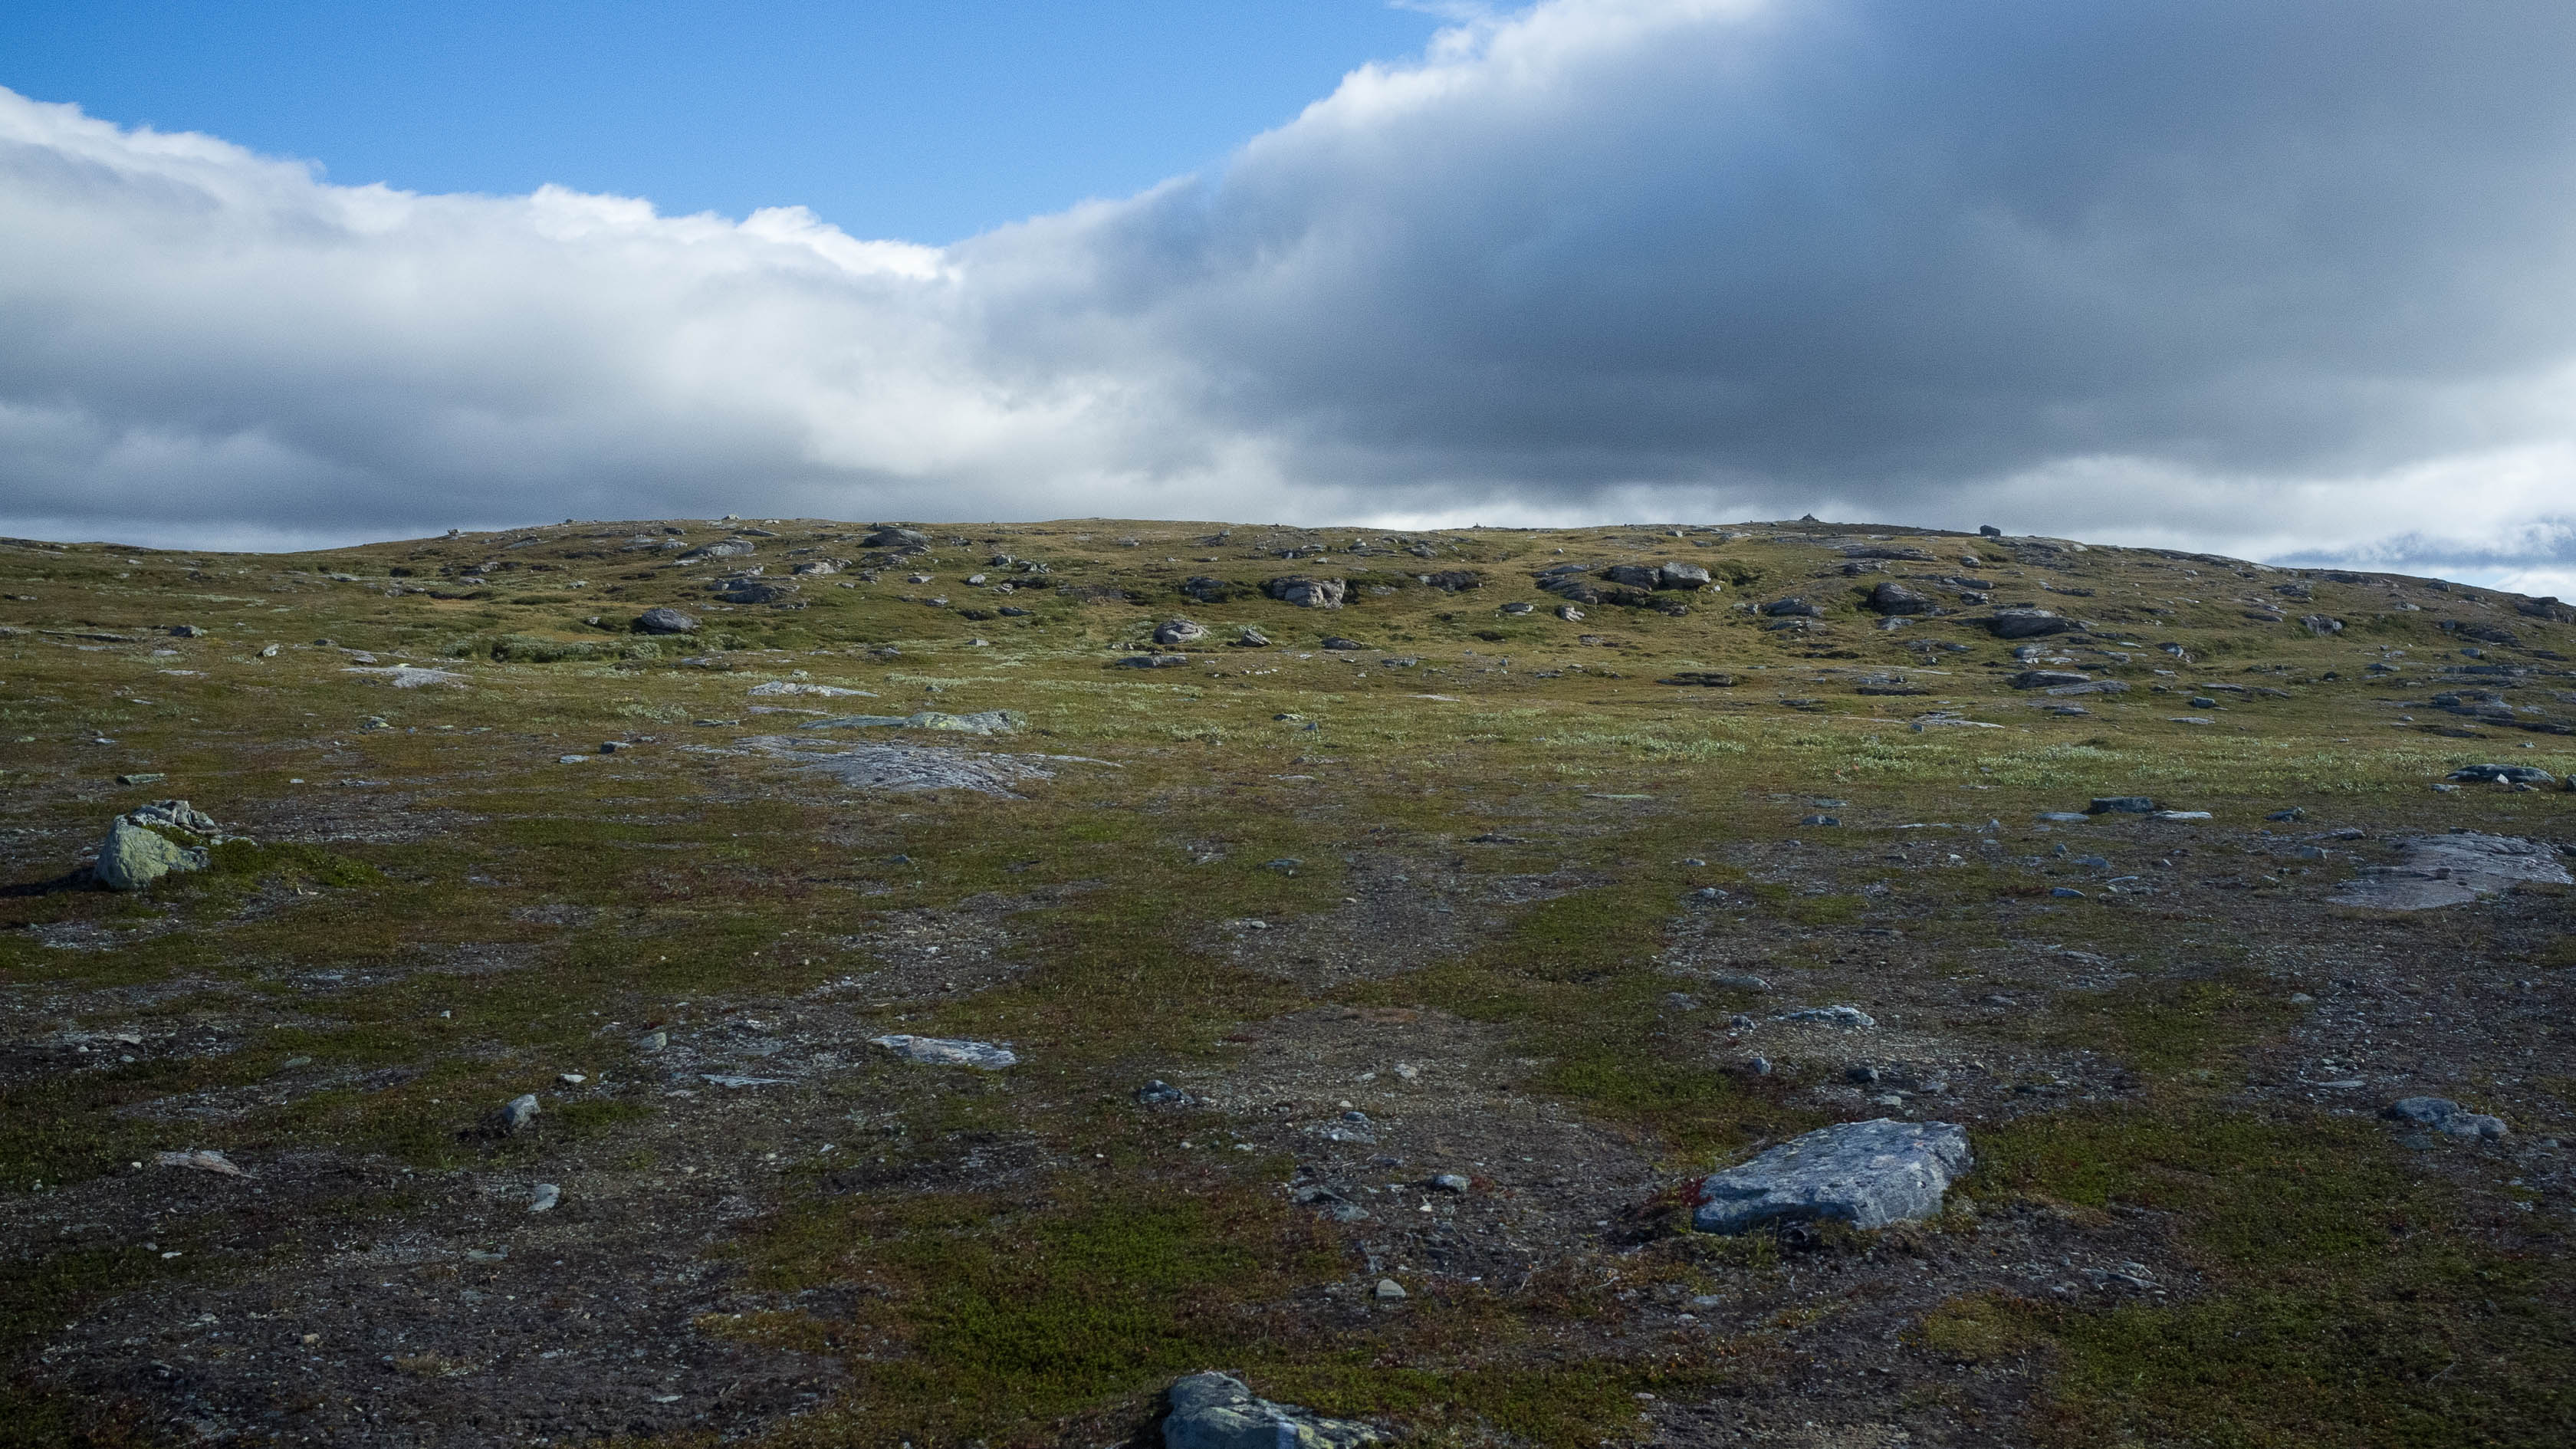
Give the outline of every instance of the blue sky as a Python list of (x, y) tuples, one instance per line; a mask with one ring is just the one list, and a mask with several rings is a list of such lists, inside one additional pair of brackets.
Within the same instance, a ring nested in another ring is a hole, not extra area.
[(2576, 5), (2541, 0), (1557, 0), (1430, 13), (1359, 0), (1051, 6), (21, 4), (0, 12), (0, 533), (211, 545), (316, 543), (568, 517), (1161, 518), (1430, 526), (1817, 517), (2013, 531), (2443, 573), (2576, 597)]
[(1216, 161), (1250, 136), (1289, 120), (1361, 62), (1416, 54), (1441, 21), (1375, 0), (1110, 0), (1106, 3), (677, 3), (673, 0), (444, 0), (436, 5), (18, 0), (0, 13), (0, 83), (32, 99), (75, 102), (105, 120), (216, 134), (257, 151), (318, 161), (338, 184), (387, 183), (410, 191), (525, 193), (544, 183), (651, 199), (665, 212), (743, 215), (760, 206), (802, 204), (854, 235), (942, 243), (1094, 197), (1120, 197)]

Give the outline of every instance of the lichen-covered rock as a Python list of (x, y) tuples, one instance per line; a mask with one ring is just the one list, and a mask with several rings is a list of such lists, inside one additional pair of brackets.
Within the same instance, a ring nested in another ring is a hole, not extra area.
[(2029, 638), (2079, 630), (2083, 627), (2078, 621), (2058, 616), (2049, 610), (2035, 609), (2002, 610), (1984, 621), (1995, 636), (2004, 639)]
[(1260, 1399), (1240, 1380), (1219, 1372), (1202, 1372), (1179, 1379), (1166, 1393), (1170, 1411), (1164, 1421), (1162, 1438), (1165, 1449), (1349, 1449), (1354, 1446), (1384, 1442), (1377, 1430), (1363, 1423), (1325, 1418), (1301, 1407)]
[(208, 863), (207, 848), (172, 839), (168, 831), (200, 838), (213, 845), (226, 841), (217, 822), (182, 798), (143, 805), (115, 820), (92, 868), (92, 877), (100, 884), (115, 890), (135, 890), (171, 872), (203, 869)]
[(1204, 626), (1185, 618), (1173, 618), (1156, 627), (1152, 634), (1152, 639), (1155, 644), (1169, 647), (1186, 645), (1204, 639), (1208, 632)]
[(1656, 587), (1668, 590), (1701, 590), (1715, 587), (1710, 572), (1702, 566), (1681, 562), (1665, 562), (1658, 567)]
[(1745, 1164), (1710, 1175), (1701, 1183), (1692, 1225), (1702, 1231), (1732, 1235), (1768, 1223), (1835, 1218), (1865, 1229), (1937, 1215), (1949, 1182), (1972, 1161), (1965, 1129), (1942, 1122), (1913, 1123), (1884, 1118), (1829, 1126), (1773, 1148)]
[(1885, 580), (1876, 585), (1868, 598), (1868, 607), (1882, 615), (1892, 616), (1934, 613), (1938, 605), (1933, 598), (1894, 580)]

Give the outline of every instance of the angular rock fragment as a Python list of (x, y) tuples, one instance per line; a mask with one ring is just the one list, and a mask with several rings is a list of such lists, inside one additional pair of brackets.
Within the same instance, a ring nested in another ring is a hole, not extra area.
[(1939, 1122), (1914, 1123), (1885, 1118), (1826, 1127), (1773, 1148), (1743, 1165), (1711, 1174), (1700, 1183), (1692, 1226), (1704, 1232), (1735, 1234), (1769, 1223), (1837, 1219), (1866, 1230), (1937, 1215), (1947, 1186), (1972, 1161), (1966, 1131), (1958, 1125)]
[(1936, 612), (1937, 604), (1933, 598), (1894, 580), (1885, 580), (1876, 585), (1867, 600), (1868, 608), (1883, 615), (1916, 615)]

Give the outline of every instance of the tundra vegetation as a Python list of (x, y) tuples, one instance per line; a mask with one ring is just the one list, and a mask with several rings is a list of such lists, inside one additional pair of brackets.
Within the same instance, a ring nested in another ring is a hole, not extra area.
[[(1154, 1442), (1175, 1381), (1218, 1407), (1282, 1403), (1435, 1445), (2541, 1445), (2576, 1441), (2569, 911), (2576, 627), (2564, 605), (2441, 582), (2015, 536), (1801, 523), (1408, 533), (1094, 520), (1013, 526), (722, 519), (573, 524), (269, 557), (0, 540), (0, 1266), (1, 1444), (1049, 1445)], [(1701, 1183), (1848, 1121), (1958, 1126), (1969, 1158), (1885, 1226), (1790, 1212), (1743, 1231), (1700, 1231)], [(2463, 829), (2501, 866), (2426, 869), (2423, 841)]]

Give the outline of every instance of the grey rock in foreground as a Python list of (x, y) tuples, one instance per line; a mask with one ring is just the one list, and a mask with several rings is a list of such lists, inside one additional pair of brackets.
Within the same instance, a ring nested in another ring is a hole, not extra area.
[(2507, 1135), (2509, 1129), (2499, 1117), (2471, 1112), (2447, 1098), (2417, 1096), (2398, 1100), (2383, 1110), (2382, 1116), (2429, 1126), (2450, 1136), (2497, 1141)]
[(2387, 910), (2421, 910), (2463, 904), (2504, 892), (2519, 883), (2576, 884), (2551, 848), (2528, 840), (2461, 830), (2405, 842), (2397, 866), (2367, 869), (2328, 898), (2332, 904)]
[(655, 607), (643, 611), (633, 622), (633, 629), (637, 632), (660, 635), (684, 634), (696, 631), (700, 626), (697, 618), (677, 609), (666, 607)]
[(1170, 1409), (1163, 1425), (1162, 1441), (1166, 1449), (1346, 1449), (1351, 1446), (1384, 1442), (1378, 1431), (1363, 1423), (1325, 1418), (1301, 1407), (1258, 1398), (1241, 1379), (1213, 1371), (1189, 1375), (1175, 1382), (1166, 1394)]
[(205, 847), (184, 845), (161, 832), (174, 830), (218, 845), (227, 841), (218, 823), (182, 798), (141, 806), (114, 820), (91, 871), (93, 880), (109, 889), (126, 891), (138, 889), (171, 872), (203, 869), (209, 861)]
[(1912, 1123), (1885, 1118), (1823, 1128), (1773, 1148), (1747, 1163), (1710, 1175), (1701, 1184), (1692, 1226), (1702, 1231), (1732, 1235), (1769, 1223), (1835, 1218), (1865, 1229), (1937, 1215), (1946, 1188), (1972, 1161), (1966, 1131), (1958, 1125), (1939, 1122)]
[(870, 1039), (871, 1044), (881, 1046), (917, 1064), (967, 1066), (988, 1070), (998, 1070), (1015, 1065), (1019, 1059), (1009, 1049), (989, 1043), (957, 1039), (944, 1039), (898, 1034)]

